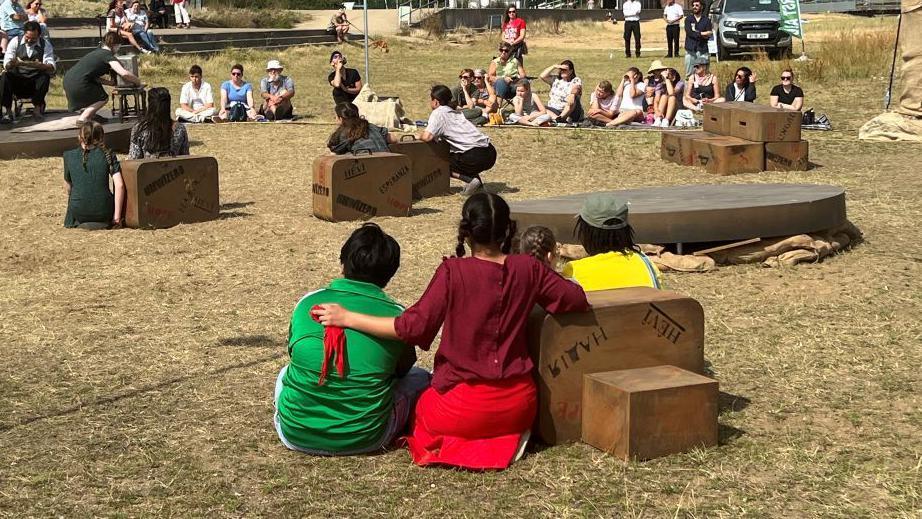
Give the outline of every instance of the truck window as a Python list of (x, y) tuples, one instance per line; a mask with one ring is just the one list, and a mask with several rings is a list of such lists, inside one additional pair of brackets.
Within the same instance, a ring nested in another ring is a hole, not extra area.
[(779, 12), (780, 8), (778, 0), (726, 0), (724, 11), (729, 13), (736, 12), (766, 11)]

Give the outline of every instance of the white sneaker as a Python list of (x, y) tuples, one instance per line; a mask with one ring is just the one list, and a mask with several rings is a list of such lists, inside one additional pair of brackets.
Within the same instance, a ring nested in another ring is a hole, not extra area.
[(475, 177), (462, 189), (462, 194), (468, 196), (473, 194), (480, 190), (484, 186), (482, 181), (479, 177)]
[(657, 127), (659, 127), (661, 123), (661, 118), (657, 117), (656, 117), (653, 122), (652, 126)]

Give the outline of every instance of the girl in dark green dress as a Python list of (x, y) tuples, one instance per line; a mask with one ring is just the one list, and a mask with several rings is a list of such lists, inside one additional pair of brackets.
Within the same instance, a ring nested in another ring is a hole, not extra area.
[[(87, 54), (66, 72), (63, 81), (63, 88), (68, 100), (69, 110), (74, 112), (83, 110), (78, 121), (78, 125), (90, 120), (108, 102), (108, 95), (102, 85), (115, 86), (114, 73), (122, 77), (125, 81), (141, 86), (140, 79), (124, 68), (115, 56), (122, 41), (121, 37), (115, 33), (107, 33), (103, 39), (103, 45)], [(101, 76), (111, 76), (105, 79)]]
[[(88, 121), (78, 131), (80, 147), (64, 153), (64, 175), (68, 197), (68, 206), (64, 225), (69, 228), (76, 227), (91, 229), (107, 228), (111, 225), (117, 226), (121, 224), (126, 190), (121, 176), (120, 165), (113, 152), (105, 147), (103, 126), (94, 121)], [(114, 186), (114, 193), (110, 191), (109, 182), (111, 176)]]

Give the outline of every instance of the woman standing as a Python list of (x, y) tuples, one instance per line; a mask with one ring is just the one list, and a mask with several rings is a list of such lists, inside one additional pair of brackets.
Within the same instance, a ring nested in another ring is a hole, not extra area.
[(254, 106), (252, 85), (244, 80), (243, 76), (244, 72), (243, 65), (235, 64), (231, 70), (231, 79), (224, 81), (221, 86), (221, 103), (219, 113), (217, 117), (219, 121), (231, 121), (235, 122), (258, 119)]
[[(517, 230), (507, 203), (496, 194), (478, 193), (465, 201), (458, 229), (457, 257), (443, 260), (419, 301), (397, 318), (377, 317), (351, 312), (336, 304), (322, 304), (314, 313), (323, 325), (350, 328), (379, 337), (397, 339), (427, 351), (441, 328), (441, 342), (435, 356), (432, 386), (424, 391), (416, 405), (414, 425), (407, 441), (410, 454), (417, 465), (441, 464), (476, 469), (502, 469), (508, 467), (524, 451), (536, 413), (537, 390), (533, 375), (534, 365), (528, 353), (525, 324), (535, 303), (551, 313), (584, 311), (590, 308), (583, 290), (531, 256), (510, 254), (511, 242)], [(465, 257), (465, 244), (470, 247), (471, 257)]]
[(171, 120), (171, 97), (167, 88), (158, 87), (148, 90), (147, 110), (132, 129), (130, 138), (129, 159), (140, 159), (154, 157), (189, 155), (188, 135), (184, 124)]
[(430, 92), (430, 106), (432, 110), (426, 129), (417, 137), (421, 140), (428, 142), (439, 139), (448, 143), (450, 148), (450, 167), (452, 176), (466, 183), (463, 193), (467, 195), (474, 193), (484, 185), (479, 175), (494, 166), (497, 158), (497, 153), (489, 138), (475, 127), (453, 104), (451, 92), (446, 85), (434, 85)]
[(685, 108), (701, 112), (703, 109), (703, 105), (714, 102), (718, 99), (718, 88), (719, 82), (717, 76), (709, 72), (709, 61), (706, 57), (694, 61), (694, 73), (688, 77), (686, 84), (685, 95), (683, 101)]
[(517, 9), (514, 5), (510, 5), (503, 17), (501, 28), (503, 42), (507, 43), (512, 47), (511, 55), (524, 65), (524, 55), (528, 53), (527, 44), (525, 43), (526, 31), (526, 25), (525, 21), (517, 16)]
[[(64, 177), (68, 198), (68, 203), (64, 226), (70, 228), (101, 229), (120, 225), (125, 196), (125, 187), (121, 175), (120, 165), (113, 152), (104, 146), (104, 129), (98, 122), (91, 121), (78, 129), (79, 148), (64, 152)], [(114, 186), (114, 194), (109, 188), (110, 176)]]
[(190, 24), (191, 20), (188, 12), (186, 8), (186, 0), (172, 0), (174, 11), (174, 15), (176, 22), (176, 28), (191, 28)]
[(125, 69), (114, 55), (123, 40), (116, 32), (110, 32), (104, 35), (102, 47), (92, 51), (81, 59), (66, 72), (63, 81), (63, 88), (68, 101), (69, 110), (74, 112), (84, 110), (78, 119), (78, 126), (92, 119), (99, 109), (103, 107), (108, 101), (108, 95), (102, 85), (115, 86), (115, 77), (103, 80), (102, 76), (116, 74), (129, 83), (142, 86), (140, 79)]

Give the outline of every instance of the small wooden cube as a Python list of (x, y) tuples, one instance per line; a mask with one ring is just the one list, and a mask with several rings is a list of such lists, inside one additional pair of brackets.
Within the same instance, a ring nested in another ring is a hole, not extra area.
[(805, 140), (794, 142), (769, 142), (765, 143), (765, 171), (805, 171), (809, 169), (809, 143)]
[(714, 380), (667, 364), (654, 367), (602, 372), (584, 375), (582, 402), (582, 441), (625, 460), (634, 459), (644, 460), (687, 451), (693, 448), (715, 446), (718, 440), (718, 383)]

